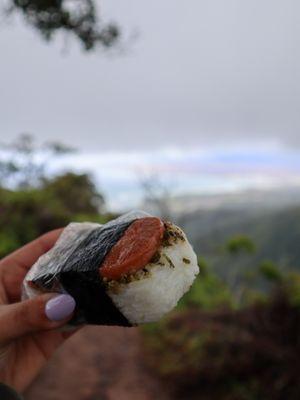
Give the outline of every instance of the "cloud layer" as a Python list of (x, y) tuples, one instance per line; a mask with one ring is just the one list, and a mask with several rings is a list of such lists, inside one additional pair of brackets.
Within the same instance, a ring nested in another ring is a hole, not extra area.
[(62, 54), (62, 40), (58, 39), (55, 44), (46, 44), (17, 18), (10, 26), (2, 27), (0, 39), (1, 52), (0, 99), (0, 138), (8, 138), (24, 131), (33, 132), (42, 139), (58, 139), (85, 149), (127, 150), (156, 148), (170, 146), (234, 145), (238, 143), (254, 144), (258, 147), (263, 143), (291, 146), (299, 145), (300, 115), (298, 111), (300, 92), (298, 39), (300, 28), (297, 18), (300, 8), (298, 0), (249, 0), (245, 1), (235, 0), (191, 0), (187, 3), (177, 0), (154, 1), (138, 0), (104, 0), (100, 2), (105, 19), (113, 18), (123, 26), (126, 35), (137, 27), (141, 35), (125, 54), (110, 56), (95, 54), (87, 55), (71, 44), (67, 54)]
[(172, 147), (153, 151), (125, 152), (97, 152), (71, 155), (63, 158), (52, 167), (53, 172), (71, 169), (80, 172), (88, 172), (92, 174), (100, 189), (104, 191), (110, 208), (117, 210), (136, 207), (140, 204), (143, 193), (141, 182), (154, 176), (169, 189), (172, 195), (191, 194), (216, 194), (237, 192), (250, 189), (265, 190), (279, 188), (300, 187), (300, 152), (265, 148), (258, 151), (245, 148), (238, 148), (231, 150), (213, 147), (181, 149), (177, 147)]

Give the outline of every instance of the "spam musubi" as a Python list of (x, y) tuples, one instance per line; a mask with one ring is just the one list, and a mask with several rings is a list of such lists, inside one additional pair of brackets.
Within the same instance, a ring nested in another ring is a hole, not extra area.
[(24, 298), (32, 297), (44, 292), (70, 293), (76, 301), (75, 315), (69, 324), (74, 325), (86, 323), (92, 324), (130, 326), (155, 321), (173, 309), (184, 293), (188, 291), (199, 271), (196, 256), (183, 231), (175, 225), (139, 211), (126, 214), (104, 225), (89, 223), (71, 223), (63, 231), (53, 248), (41, 257), (31, 268), (24, 279), (23, 290)]

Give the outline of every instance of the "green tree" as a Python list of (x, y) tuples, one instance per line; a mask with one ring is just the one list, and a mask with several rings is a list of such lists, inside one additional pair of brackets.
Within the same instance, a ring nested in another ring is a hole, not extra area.
[(102, 195), (98, 193), (93, 183), (87, 174), (79, 175), (68, 173), (67, 174), (45, 180), (41, 187), (15, 190), (0, 189), (0, 258), (42, 234), (52, 229), (62, 227), (72, 221), (93, 221), (103, 223), (109, 219), (110, 215), (104, 214), (104, 199)]
[(46, 169), (52, 161), (58, 157), (75, 150), (63, 144), (55, 142), (50, 142), (39, 145), (36, 142), (33, 135), (26, 133), (20, 135), (17, 139), (9, 143), (1, 143), (1, 148), (3, 156), (2, 161), (0, 158), (0, 186), (9, 188), (11, 183), (15, 187), (22, 189), (29, 188), (40, 185), (45, 176)]
[(9, 0), (6, 11), (8, 14), (17, 13), (21, 14), (29, 25), (33, 27), (47, 40), (52, 39), (55, 33), (62, 31), (66, 32), (78, 39), (86, 50), (94, 49), (97, 45), (106, 48), (111, 47), (117, 43), (120, 36), (120, 30), (116, 24), (109, 23), (105, 24), (101, 21), (98, 14), (95, 0), (38, 0)]
[(96, 214), (104, 211), (104, 207), (105, 203), (103, 195), (98, 192), (90, 177), (86, 174), (79, 175), (70, 172), (49, 180), (45, 180), (43, 188), (47, 196), (56, 200), (68, 215), (83, 214)]
[(5, 153), (0, 161), (0, 210), (0, 258), (5, 255), (45, 232), (55, 228), (62, 227), (72, 221), (93, 221), (102, 223), (107, 221), (111, 216), (103, 212), (105, 204), (103, 195), (98, 192), (90, 176), (86, 174), (77, 174), (69, 172), (53, 177), (46, 176), (49, 164), (56, 157), (71, 150), (67, 147), (58, 143), (49, 143), (38, 146), (31, 135), (21, 135), (17, 141), (3, 145), (2, 149)]
[(225, 246), (225, 247), (228, 252), (228, 253), (233, 255), (243, 253), (253, 253), (255, 250), (255, 246), (253, 242), (248, 236), (239, 234), (240, 235), (236, 235), (229, 239)]
[(278, 266), (273, 262), (269, 260), (265, 260), (259, 265), (258, 269), (261, 276), (268, 281), (273, 282), (281, 282), (283, 278)]

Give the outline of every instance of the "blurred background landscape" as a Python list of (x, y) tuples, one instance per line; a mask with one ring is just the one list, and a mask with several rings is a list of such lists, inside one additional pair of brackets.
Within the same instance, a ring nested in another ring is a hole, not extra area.
[(128, 210), (139, 208), (173, 221), (185, 230), (199, 258), (200, 276), (172, 314), (159, 323), (137, 328), (90, 327), (76, 334), (54, 357), (25, 395), (25, 400), (70, 398), (81, 400), (108, 399), (219, 399), (223, 400), (296, 399), (300, 398), (300, 191), (300, 121), (298, 106), (300, 98), (299, 57), (297, 50), (299, 4), (295, 1), (265, 0), (191, 1), (187, 4), (179, 1), (95, 0), (7, 0), (1, 5), (0, 146), (0, 258), (45, 232), (73, 221), (95, 221), (103, 223)]

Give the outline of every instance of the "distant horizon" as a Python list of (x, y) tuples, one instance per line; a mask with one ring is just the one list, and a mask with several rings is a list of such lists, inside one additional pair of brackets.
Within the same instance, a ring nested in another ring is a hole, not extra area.
[(158, 180), (159, 185), (164, 186), (172, 196), (195, 195), (199, 196), (237, 193), (249, 190), (271, 190), (290, 187), (300, 188), (300, 152), (277, 147), (254, 148), (243, 146), (224, 149), (220, 147), (184, 148), (175, 147), (161, 148), (150, 151), (138, 151), (80, 152), (60, 157), (51, 167), (49, 172), (53, 174), (69, 170), (80, 173), (89, 173), (95, 181), (97, 187), (106, 197), (109, 209), (113, 211), (120, 211), (140, 206), (143, 196), (142, 182), (151, 179)]

